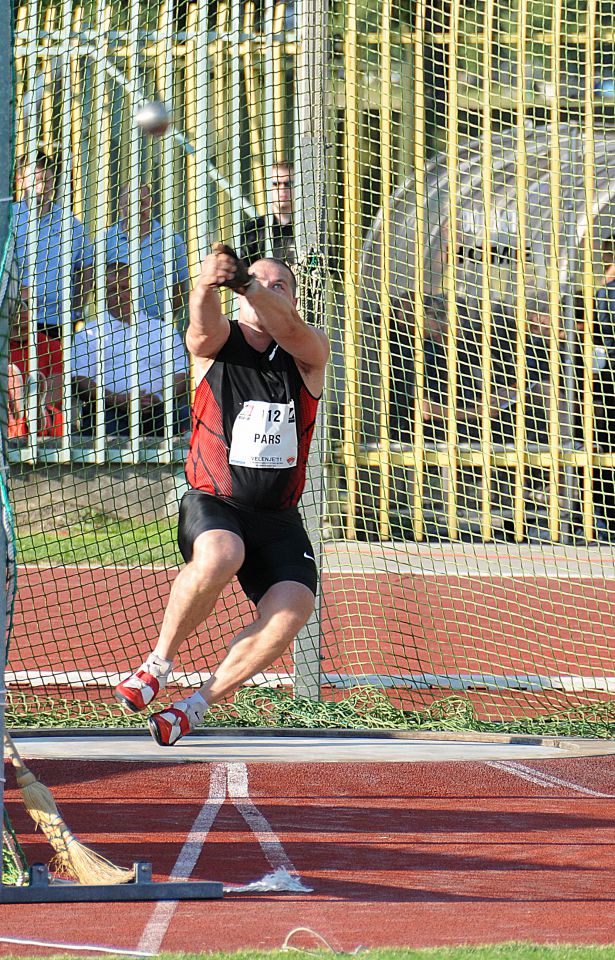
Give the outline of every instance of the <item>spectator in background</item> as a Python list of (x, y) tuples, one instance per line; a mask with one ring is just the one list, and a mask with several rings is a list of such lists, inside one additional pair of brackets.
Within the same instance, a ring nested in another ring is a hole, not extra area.
[[(492, 439), (498, 443), (512, 443), (515, 438), (516, 411), (519, 394), (517, 368), (517, 318), (514, 307), (497, 300), (490, 304), (489, 326), (490, 330), (489, 349), (492, 380), (490, 394)], [(525, 425), (527, 442), (542, 443), (547, 439), (549, 392), (549, 342), (551, 323), (548, 301), (544, 294), (528, 292), (526, 303), (526, 318)], [(478, 300), (464, 300), (458, 306), (458, 326), (461, 343), (459, 347), (460, 366), (466, 365), (466, 374), (473, 385), (477, 422), (480, 415), (478, 408), (481, 404), (484, 324), (482, 314), (482, 303)]]
[[(413, 443), (415, 411), (416, 370), (415, 359), (415, 308), (409, 297), (396, 305), (390, 331), (390, 361), (391, 365), (390, 398), (391, 439), (396, 442)], [(445, 440), (441, 408), (446, 405), (447, 364), (445, 343), (447, 324), (446, 311), (443, 298), (425, 298), (423, 341), (424, 371), (424, 395), (423, 410), (425, 439), (432, 442)]]
[(29, 373), (28, 322), (28, 308), (26, 303), (21, 303), (11, 320), (10, 331), (8, 378), (8, 440), (26, 436), (28, 431), (27, 414), (28, 401), (32, 391), (36, 390), (38, 410), (38, 434), (44, 437), (62, 436), (61, 398), (62, 394), (62, 354), (60, 338), (50, 338), (47, 333), (40, 329), (36, 332), (37, 356), (37, 374)]
[[(94, 428), (97, 377), (101, 368), (105, 391), (105, 413), (106, 433), (129, 434), (130, 391), (135, 381), (139, 390), (140, 432), (145, 435), (160, 435), (164, 428), (163, 386), (165, 347), (171, 347), (171, 362), (173, 367), (174, 433), (182, 432), (190, 427), (188, 359), (182, 340), (173, 325), (164, 322), (161, 318), (149, 316), (142, 310), (133, 311), (129, 269), (127, 262), (108, 262), (106, 269), (106, 292), (108, 312), (98, 322), (88, 323), (74, 335), (71, 371), (76, 392), (83, 405), (81, 432), (90, 433)], [(136, 370), (131, 366), (131, 347), (136, 325)]]
[[(549, 439), (549, 425), (551, 401), (550, 361), (550, 348), (552, 336), (557, 336), (559, 342), (565, 338), (565, 331), (562, 322), (554, 331), (547, 291), (527, 289), (526, 294), (526, 394), (525, 417), (526, 438), (529, 443), (546, 444)], [(514, 329), (514, 348), (516, 351), (516, 323)]]
[(292, 165), (285, 161), (281, 161), (273, 165), (271, 173), (271, 192), (270, 197), (271, 219), (271, 250), (267, 250), (268, 217), (263, 216), (248, 220), (244, 224), (240, 256), (249, 265), (262, 258), (271, 257), (282, 260), (291, 266), (296, 263), (296, 254), (293, 221), (293, 170)]
[(596, 311), (595, 330), (596, 342), (608, 350), (613, 350), (615, 346), (615, 250), (612, 255), (613, 262), (609, 262), (605, 265), (604, 284), (596, 293)]
[[(152, 214), (152, 193), (150, 187), (144, 184), (139, 189), (139, 217), (138, 228), (139, 244), (140, 310), (153, 320), (162, 320), (165, 298), (169, 298), (173, 317), (179, 320), (187, 302), (189, 275), (186, 246), (179, 233), (173, 232), (169, 238), (172, 258), (165, 271), (165, 245), (164, 230), (161, 224)], [(106, 264), (129, 263), (129, 185), (123, 185), (119, 192), (118, 220), (109, 228), (106, 238)], [(170, 287), (167, 289), (167, 272), (170, 279)]]
[[(423, 351), (424, 365), (423, 423), (425, 440), (434, 443), (446, 441), (449, 410), (449, 379), (448, 338), (449, 321), (446, 300), (440, 296), (427, 296), (424, 305)], [(481, 404), (483, 399), (482, 348), (483, 328), (479, 303), (461, 299), (456, 306), (457, 320), (456, 411), (457, 442), (466, 443), (480, 439)], [(413, 423), (415, 415), (415, 332), (414, 307), (409, 298), (398, 305), (390, 337), (391, 361), (391, 439), (405, 443), (413, 442)], [(496, 302), (491, 308), (491, 419), (494, 442), (503, 442), (506, 438), (507, 427), (502, 418), (502, 406), (509, 401), (514, 383), (514, 357), (511, 346), (511, 318), (506, 316), (503, 306)]]
[[(19, 267), (23, 302), (27, 304), (30, 285), (36, 283), (37, 324), (51, 339), (60, 337), (63, 313), (70, 308), (73, 322), (81, 318), (85, 298), (92, 288), (94, 250), (80, 221), (54, 201), (57, 176), (60, 164), (59, 157), (52, 158), (39, 150), (33, 165), (29, 165), (26, 156), (17, 160), (16, 184), (18, 193), (23, 196), (13, 204), (13, 220), (15, 235), (15, 253)], [(62, 236), (63, 220), (69, 218), (68, 242), (69, 246), (71, 303), (67, 305), (62, 302), (63, 288), (63, 269), (68, 269), (68, 264), (63, 263)], [(32, 217), (36, 218), (33, 239), (35, 246), (35, 278), (29, 277), (29, 259), (28, 242)]]

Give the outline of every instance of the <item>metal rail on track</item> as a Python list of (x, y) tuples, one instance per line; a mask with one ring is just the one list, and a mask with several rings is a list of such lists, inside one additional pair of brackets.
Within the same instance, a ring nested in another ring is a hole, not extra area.
[(221, 899), (223, 895), (223, 886), (221, 882), (205, 881), (171, 881), (153, 882), (152, 877), (152, 865), (147, 862), (136, 862), (134, 866), (135, 880), (125, 884), (83, 885), (51, 881), (45, 864), (36, 863), (30, 869), (29, 886), (15, 887), (0, 884), (0, 903), (99, 902)]

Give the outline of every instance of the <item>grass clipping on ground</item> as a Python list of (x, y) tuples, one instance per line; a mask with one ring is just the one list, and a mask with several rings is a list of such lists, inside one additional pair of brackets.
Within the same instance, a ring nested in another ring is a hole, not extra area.
[[(301, 938), (296, 937), (287, 948), (268, 951), (244, 950), (232, 953), (215, 952), (209, 953), (160, 953), (157, 960), (288, 960), (289, 954), (325, 960), (333, 956), (346, 957), (360, 957), (366, 960), (615, 960), (615, 945), (538, 944), (526, 942), (512, 942), (490, 945), (413, 949), (403, 947), (370, 949), (359, 946), (350, 951), (322, 948), (322, 943), (318, 944), (318, 934), (312, 937), (306, 932)], [(48, 960), (73, 960), (74, 954), (48, 954)], [(108, 960), (121, 959), (110, 950), (107, 954)], [(29, 960), (25, 954), (20, 954), (20, 960)]]
[[(231, 703), (213, 706), (204, 718), (203, 727), (295, 729), (385, 730), (468, 731), (546, 736), (568, 736), (605, 739), (615, 737), (615, 701), (581, 705), (552, 714), (501, 721), (480, 719), (471, 699), (458, 695), (442, 698), (421, 709), (403, 710), (392, 703), (387, 693), (375, 687), (361, 687), (345, 693), (342, 699), (314, 701), (284, 689), (260, 687), (245, 687), (238, 692)], [(97, 700), (65, 700), (26, 693), (11, 692), (7, 699), (6, 722), (8, 728), (39, 728), (43, 716), (45, 728), (145, 728), (144, 715), (122, 713), (116, 704)], [(152, 709), (160, 709), (162, 705), (152, 704)]]

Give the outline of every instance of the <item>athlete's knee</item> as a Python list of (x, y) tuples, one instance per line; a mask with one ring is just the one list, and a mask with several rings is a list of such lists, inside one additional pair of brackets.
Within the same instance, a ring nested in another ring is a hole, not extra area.
[(228, 531), (208, 531), (199, 535), (194, 542), (191, 564), (203, 579), (224, 584), (230, 580), (237, 572), (243, 563), (245, 556), (245, 551), (241, 538)]
[(290, 582), (283, 582), (269, 589), (258, 604), (258, 613), (263, 622), (269, 627), (282, 634), (287, 635), (292, 639), (296, 634), (307, 622), (314, 611), (315, 603), (315, 596), (308, 587), (300, 583)]

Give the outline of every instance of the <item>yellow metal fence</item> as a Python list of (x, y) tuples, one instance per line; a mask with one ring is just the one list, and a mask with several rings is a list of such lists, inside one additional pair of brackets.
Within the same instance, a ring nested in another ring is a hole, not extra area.
[[(613, 72), (615, 33), (597, 0), (579, 6), (451, 2), (441, 14), (424, 0), (402, 9), (388, 0), (370, 6), (351, 0), (331, 11), (322, 64), (329, 96), (326, 105), (328, 318), (336, 368), (327, 399), (331, 469), (329, 508), (345, 536), (396, 537), (401, 523), (416, 541), (437, 534), (457, 539), (467, 533), (467, 515), (473, 512), (475, 535), (490, 541), (507, 510), (508, 534), (517, 541), (527, 537), (529, 489), (542, 491), (545, 534), (553, 541), (570, 538), (576, 527), (588, 541), (596, 537), (599, 501), (615, 463), (606, 426), (598, 436), (596, 349), (611, 350), (595, 323), (594, 303), (615, 228), (610, 216), (615, 179)], [(116, 218), (118, 185), (151, 182), (166, 223), (185, 233), (192, 278), (209, 239), (221, 236), (238, 244), (244, 216), (267, 212), (269, 170), (278, 159), (294, 157), (297, 147), (297, 59), (302, 42), (292, 22), (294, 6), (272, 3), (80, 5), (60, 4), (20, 6), (16, 19), (17, 155), (32, 155), (37, 146), (70, 159), (70, 204), (95, 238)], [(531, 438), (528, 351), (535, 332), (528, 297), (544, 302), (540, 382), (546, 409), (544, 437)], [(161, 97), (173, 108), (173, 131), (164, 141), (137, 141), (131, 114), (140, 99)], [(504, 385), (496, 379), (503, 334), (496, 324), (503, 305), (514, 321), (514, 373)], [(405, 378), (411, 423), (406, 435), (393, 440), (394, 401)], [(478, 366), (469, 377), (464, 369), (467, 302), (471, 302)], [(506, 387), (510, 426), (503, 438), (494, 435), (494, 412)], [(440, 356), (441, 428), (434, 430), (433, 350)], [(470, 380), (474, 411), (470, 438), (459, 429)], [(392, 348), (403, 313), (412, 310), (404, 346)], [(431, 334), (435, 301), (446, 320), (436, 341)], [(600, 397), (602, 422), (614, 415), (606, 395)]]

